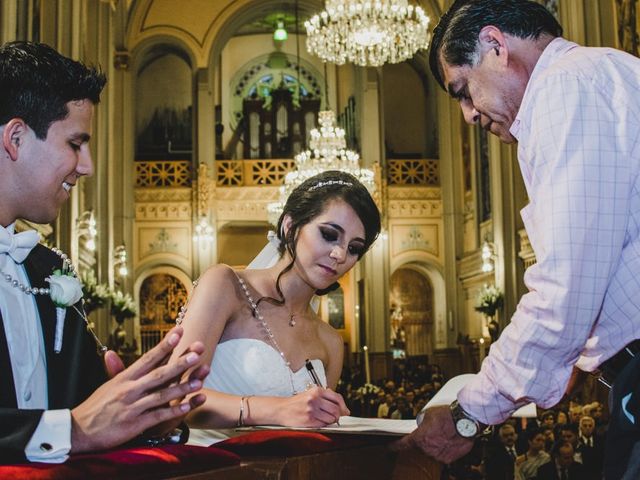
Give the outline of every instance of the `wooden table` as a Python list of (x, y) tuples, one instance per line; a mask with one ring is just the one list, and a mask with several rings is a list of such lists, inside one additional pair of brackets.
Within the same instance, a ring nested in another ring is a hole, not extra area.
[[(409, 480), (415, 479), (428, 480), (439, 480), (441, 466), (417, 450), (411, 450), (398, 453), (393, 452), (377, 438), (372, 438), (372, 444), (353, 447), (305, 455), (287, 456), (243, 456), (241, 465), (213, 471), (172, 478), (176, 480), (305, 480)], [(387, 444), (395, 439), (389, 438)]]

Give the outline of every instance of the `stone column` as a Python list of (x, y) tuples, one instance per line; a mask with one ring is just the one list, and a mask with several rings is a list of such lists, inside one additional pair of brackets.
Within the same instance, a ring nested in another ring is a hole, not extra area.
[(212, 243), (193, 242), (194, 278), (198, 278), (210, 265), (217, 263), (217, 221), (215, 205), (215, 138), (213, 89), (209, 70), (204, 68), (197, 70), (194, 100), (195, 109), (194, 116), (195, 123), (193, 144), (195, 145), (193, 163), (194, 167), (198, 165), (198, 174), (194, 207), (194, 230), (201, 217), (205, 218), (214, 229)]
[(463, 176), (462, 155), (460, 137), (460, 110), (457, 104), (453, 103), (445, 93), (434, 84), (434, 88), (438, 88), (436, 93), (438, 117), (440, 125), (439, 134), (439, 149), (440, 177), (443, 207), (444, 239), (444, 257), (443, 261), (446, 298), (445, 299), (447, 316), (446, 343), (449, 348), (455, 347), (457, 334), (461, 329), (463, 319), (462, 314), (464, 307), (464, 297), (459, 279), (458, 260), (462, 256), (464, 231), (463, 224), (463, 205), (462, 182)]

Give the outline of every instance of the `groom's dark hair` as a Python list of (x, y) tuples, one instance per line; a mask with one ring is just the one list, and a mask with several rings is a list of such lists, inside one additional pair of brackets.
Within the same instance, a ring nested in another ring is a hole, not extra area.
[(49, 127), (53, 122), (66, 118), (69, 112), (67, 106), (69, 101), (88, 99), (94, 104), (99, 104), (100, 94), (106, 82), (106, 76), (98, 70), (61, 55), (57, 51), (45, 44), (19, 41), (8, 43), (0, 47), (0, 125), (4, 125), (13, 118), (21, 118), (35, 133), (37, 138), (45, 140)]

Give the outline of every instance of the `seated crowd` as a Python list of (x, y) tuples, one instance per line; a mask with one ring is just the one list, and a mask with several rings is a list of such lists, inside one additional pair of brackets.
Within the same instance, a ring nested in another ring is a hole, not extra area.
[(417, 364), (415, 368), (406, 368), (406, 363), (396, 362), (393, 379), (382, 379), (370, 384), (366, 383), (364, 376), (357, 366), (350, 369), (345, 368), (338, 386), (337, 391), (342, 394), (352, 415), (372, 418), (409, 419), (415, 419), (417, 415), (443, 384), (443, 376), (438, 365)]
[(451, 480), (475, 479), (496, 480), (602, 480), (604, 445), (607, 428), (606, 411), (598, 401), (583, 405), (572, 401), (567, 405), (561, 404), (552, 410), (540, 411), (538, 417), (528, 419), (512, 418), (501, 425), (494, 428), (492, 434), (476, 442), (474, 449), (471, 453), (448, 468), (446, 479)]
[[(539, 410), (538, 418), (512, 418), (503, 424), (493, 427), (491, 434), (478, 439), (471, 453), (445, 469), (442, 477), (448, 480), (545, 480), (549, 479), (572, 480), (598, 480), (602, 478), (604, 446), (608, 422), (606, 408), (597, 401), (584, 404), (574, 401), (558, 405), (552, 410)], [(419, 364), (411, 366), (404, 362), (396, 362), (392, 379), (384, 379), (368, 384), (358, 366), (344, 369), (338, 388), (352, 414), (356, 416), (399, 419), (413, 419), (441, 387), (445, 380), (438, 365)]]

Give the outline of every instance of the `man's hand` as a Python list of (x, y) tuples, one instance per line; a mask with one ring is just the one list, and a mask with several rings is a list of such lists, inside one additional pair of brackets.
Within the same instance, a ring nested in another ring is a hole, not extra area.
[(113, 378), (119, 373), (125, 370), (125, 366), (123, 362), (116, 352), (112, 350), (108, 350), (104, 355), (103, 362), (104, 360), (105, 368), (106, 372), (109, 379)]
[(197, 364), (204, 349), (202, 342), (195, 342), (173, 363), (165, 364), (178, 343), (183, 332), (181, 327), (174, 327), (158, 345), (144, 355), (128, 368), (124, 369), (121, 360), (114, 354), (107, 354), (105, 361), (107, 372), (113, 378), (101, 386), (86, 400), (71, 411), (72, 420), (71, 449), (72, 453), (105, 449), (117, 446), (131, 439), (157, 424), (181, 417), (204, 402), (205, 398), (203, 394), (192, 395), (189, 399), (170, 405), (171, 400), (183, 399), (186, 395), (200, 390), (203, 381), (209, 371), (209, 366), (200, 366), (183, 379), (182, 375)]
[(427, 409), (423, 420), (416, 430), (391, 446), (395, 451), (413, 447), (417, 447), (429, 456), (438, 461), (448, 464), (468, 453), (473, 448), (474, 440), (461, 437), (456, 431), (449, 406), (440, 406)]

